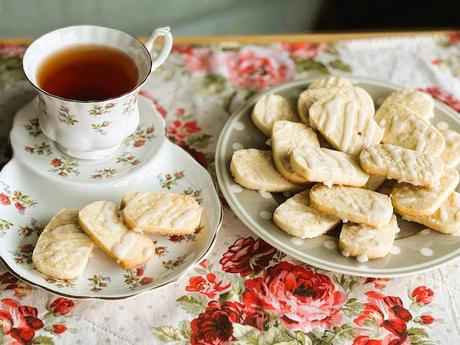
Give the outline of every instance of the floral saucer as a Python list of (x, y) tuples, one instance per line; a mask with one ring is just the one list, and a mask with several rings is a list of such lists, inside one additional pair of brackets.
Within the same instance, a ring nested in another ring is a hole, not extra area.
[[(0, 256), (5, 267), (21, 279), (56, 294), (73, 298), (116, 299), (126, 298), (164, 286), (176, 280), (206, 255), (214, 243), (222, 218), (221, 204), (211, 177), (189, 154), (164, 138), (165, 126), (163, 119), (149, 100), (141, 96), (139, 100), (140, 124), (137, 131), (128, 138), (113, 157), (103, 161), (85, 161), (72, 159), (59, 151), (55, 145), (42, 134), (36, 120), (38, 112), (38, 103), (35, 99), (21, 109), (16, 115), (11, 135), (14, 157), (0, 172)], [(181, 236), (152, 236), (156, 246), (156, 255), (145, 264), (134, 269), (124, 270), (99, 249), (95, 249), (83, 276), (75, 281), (50, 279), (36, 271), (30, 258), (39, 233), (53, 215), (61, 208), (79, 208), (92, 201), (103, 199), (119, 202), (122, 195), (129, 191), (159, 191), (180, 193), (192, 196), (202, 205), (205, 213), (200, 226), (193, 235)]]
[[(256, 192), (244, 189), (234, 182), (229, 169), (229, 164), (234, 151), (243, 148), (271, 149), (265, 144), (267, 139), (252, 123), (250, 113), (256, 101), (266, 93), (276, 93), (295, 101), (302, 90), (306, 89), (313, 79), (292, 82), (256, 95), (236, 111), (226, 124), (220, 135), (216, 151), (216, 168), (219, 184), (227, 202), (239, 219), (264, 240), (285, 253), (301, 261), (320, 268), (335, 272), (359, 276), (376, 277), (393, 277), (415, 274), (431, 270), (460, 258), (460, 237), (445, 235), (399, 218), (398, 223), (401, 230), (389, 254), (383, 258), (362, 263), (352, 258), (343, 257), (338, 250), (337, 229), (316, 238), (304, 240), (289, 235), (278, 228), (272, 221), (272, 215), (277, 206), (285, 200), (286, 196), (279, 193)], [(364, 78), (349, 78), (354, 84), (365, 89), (375, 101), (380, 101), (399, 88), (391, 84)], [(460, 121), (458, 115), (442, 103), (435, 101), (435, 116), (431, 122), (440, 128), (450, 128), (460, 133)]]

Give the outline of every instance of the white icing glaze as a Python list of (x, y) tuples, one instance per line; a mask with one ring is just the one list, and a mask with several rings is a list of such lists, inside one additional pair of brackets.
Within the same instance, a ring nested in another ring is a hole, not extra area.
[(369, 260), (368, 256), (366, 255), (360, 255), (356, 257), (356, 260), (361, 263), (366, 262), (370, 261)]

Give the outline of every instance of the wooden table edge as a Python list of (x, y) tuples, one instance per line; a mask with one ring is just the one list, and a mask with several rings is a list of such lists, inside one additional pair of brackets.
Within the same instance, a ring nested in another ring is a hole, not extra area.
[[(432, 35), (442, 35), (448, 31), (399, 31), (397, 32), (371, 32), (349, 33), (325, 33), (303, 34), (264, 35), (234, 36), (178, 36), (173, 38), (176, 44), (207, 44), (227, 42), (254, 43), (294, 42), (328, 42), (344, 40), (377, 38), (405, 36)], [(5, 44), (26, 45), (31, 43), (34, 39), (26, 38), (18, 38), (12, 39), (0, 38), (0, 44)], [(145, 41), (146, 37), (140, 37), (140, 40)]]

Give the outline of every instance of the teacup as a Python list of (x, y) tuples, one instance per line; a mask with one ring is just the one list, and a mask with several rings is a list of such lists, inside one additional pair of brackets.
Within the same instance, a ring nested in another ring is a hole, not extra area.
[[(135, 131), (139, 123), (139, 114), (137, 100), (140, 89), (153, 71), (165, 61), (172, 47), (172, 37), (168, 27), (155, 29), (145, 45), (130, 35), (114, 29), (96, 26), (84, 26), (67, 27), (50, 32), (34, 41), (28, 48), (23, 59), (23, 67), (27, 78), (38, 91), (40, 113), (39, 118), (40, 127), (45, 135), (56, 143), (63, 152), (72, 157), (83, 159), (101, 159), (109, 156), (115, 152), (126, 138)], [(131, 57), (136, 64), (139, 74), (138, 84), (130, 91), (115, 98), (93, 101), (84, 101), (67, 99), (51, 94), (40, 87), (37, 80), (37, 74), (41, 63), (56, 51), (79, 44), (100, 44), (120, 49)], [(155, 41), (160, 36), (164, 37), (163, 45), (158, 55), (152, 57), (152, 49)], [(102, 131), (95, 130), (107, 124)]]

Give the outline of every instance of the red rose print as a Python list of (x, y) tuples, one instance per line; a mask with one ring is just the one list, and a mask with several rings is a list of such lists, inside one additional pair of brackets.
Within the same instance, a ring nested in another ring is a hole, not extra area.
[(364, 282), (364, 284), (371, 283), (373, 283), (375, 288), (380, 289), (382, 289), (386, 287), (386, 283), (392, 280), (388, 278), (366, 278)]
[(23, 45), (19, 45), (10, 43), (6, 43), (4, 44), (0, 44), (0, 56), (10, 56), (21, 57), (24, 53), (27, 47), (28, 46)]
[(65, 315), (69, 313), (73, 308), (75, 305), (74, 301), (71, 300), (63, 297), (60, 297), (55, 300), (49, 304), (49, 308), (52, 313), (56, 315)]
[(62, 165), (62, 161), (60, 159), (56, 158), (51, 161), (51, 165), (55, 167), (58, 167)]
[(167, 114), (167, 112), (165, 108), (160, 104), (159, 103), (149, 92), (145, 90), (141, 90), (138, 94), (146, 98), (151, 101), (154, 105), (156, 109), (160, 114), (163, 118), (165, 118)]
[(413, 290), (410, 296), (418, 303), (421, 304), (428, 304), (432, 301), (434, 294), (433, 290), (425, 286), (419, 286)]
[(251, 237), (240, 238), (235, 241), (224, 254), (220, 262), (224, 271), (232, 273), (239, 273), (243, 278), (251, 273), (258, 274), (267, 266), (277, 250), (259, 238), (260, 239), (255, 240)]
[(248, 46), (243, 48), (236, 54), (227, 56), (227, 60), (228, 77), (231, 83), (238, 87), (253, 89), (263, 89), (276, 86), (294, 78), (295, 67), (292, 61), (284, 51), (273, 51), (265, 48)]
[(347, 297), (341, 292), (337, 291), (329, 277), (298, 265), (286, 262), (281, 262), (276, 265), (267, 269), (261, 278), (246, 280), (246, 286), (247, 290), (243, 295), (244, 304), (249, 307), (272, 311), (278, 316), (285, 327), (293, 331), (300, 330), (307, 333), (314, 328), (329, 328), (339, 324), (342, 318), (341, 308)]
[(169, 240), (172, 242), (180, 242), (186, 237), (183, 235), (171, 235), (170, 237), (169, 235)]
[(138, 276), (142, 276), (144, 273), (144, 267), (142, 266), (138, 266), (140, 267), (136, 267), (136, 275)]
[(203, 267), (207, 267), (209, 264), (210, 263), (208, 259), (204, 259), (198, 264)]
[(67, 330), (67, 327), (65, 325), (61, 324), (54, 324), (56, 325), (52, 325), (52, 332), (56, 334), (60, 334), (63, 333)]
[(420, 323), (428, 325), (433, 323), (435, 320), (433, 316), (426, 314), (419, 316), (419, 321)]
[(361, 327), (358, 335), (353, 344), (409, 344), (406, 322), (411, 320), (412, 316), (408, 310), (404, 308), (402, 301), (399, 297), (391, 296), (387, 296), (375, 291), (368, 291), (366, 294), (368, 298), (368, 303), (366, 303), (362, 312), (353, 321), (356, 325), (364, 326), (370, 322), (374, 322), (379, 327), (380, 331), (380, 338), (371, 338), (366, 333), (366, 327)]
[(191, 321), (192, 334), (190, 340), (192, 345), (223, 345), (228, 344), (233, 338), (233, 323), (238, 323), (255, 327), (262, 330), (267, 317), (263, 312), (254, 310), (238, 302), (226, 302), (222, 304), (216, 301), (211, 301), (208, 305), (204, 313), (202, 313), (195, 319)]
[[(186, 144), (184, 140), (186, 138), (193, 134), (194, 134), (202, 130), (201, 129), (198, 124), (196, 120), (183, 121), (179, 120), (175, 120), (167, 126), (167, 133), (173, 140), (177, 145), (182, 146)], [(180, 108), (176, 110), (179, 112)]]
[(191, 48), (187, 52), (183, 54), (183, 59), (187, 69), (193, 72), (207, 72), (211, 64), (211, 58), (212, 56), (210, 48)]
[(214, 298), (217, 294), (225, 292), (229, 290), (231, 284), (222, 282), (221, 280), (217, 280), (215, 274), (210, 273), (205, 276), (207, 277), (197, 276), (191, 277), (189, 280), (189, 285), (185, 289), (190, 292), (198, 292), (205, 295), (210, 299)]
[(293, 58), (298, 59), (312, 59), (316, 57), (320, 53), (327, 50), (328, 46), (324, 43), (309, 43), (298, 42), (294, 43), (283, 43), (282, 45), (283, 49), (287, 51)]
[(22, 214), (23, 214), (26, 208), (27, 207), (23, 206), (25, 205), (19, 202), (16, 202), (14, 205), (18, 211)]
[(454, 96), (447, 92), (437, 87), (430, 87), (426, 88), (421, 88), (418, 90), (426, 92), (430, 94), (435, 98), (446, 104), (458, 112), (460, 112), (460, 99), (454, 97)]
[(2, 333), (15, 339), (20, 344), (30, 344), (35, 335), (36, 330), (43, 328), (44, 324), (37, 316), (38, 313), (36, 308), (22, 305), (17, 300), (6, 298), (1, 300), (2, 305), (0, 312), (0, 323), (2, 327)]
[(227, 345), (233, 338), (233, 329), (232, 322), (236, 321), (237, 315), (229, 314), (221, 308), (220, 304), (216, 301), (211, 301), (206, 309), (204, 313), (202, 313), (195, 319), (191, 321), (191, 331), (192, 333), (190, 339), (191, 345)]
[(447, 39), (450, 44), (455, 44), (459, 42), (460, 40), (460, 31), (453, 31), (446, 33), (446, 35)]
[(149, 284), (153, 282), (153, 278), (151, 277), (143, 277), (140, 282), (141, 285), (145, 285)]
[(140, 140), (136, 140), (133, 145), (135, 147), (141, 147), (145, 144), (145, 140), (144, 140), (138, 139)]
[(3, 205), (9, 205), (11, 202), (8, 196), (8, 195), (1, 193), (0, 196), (0, 204)]

